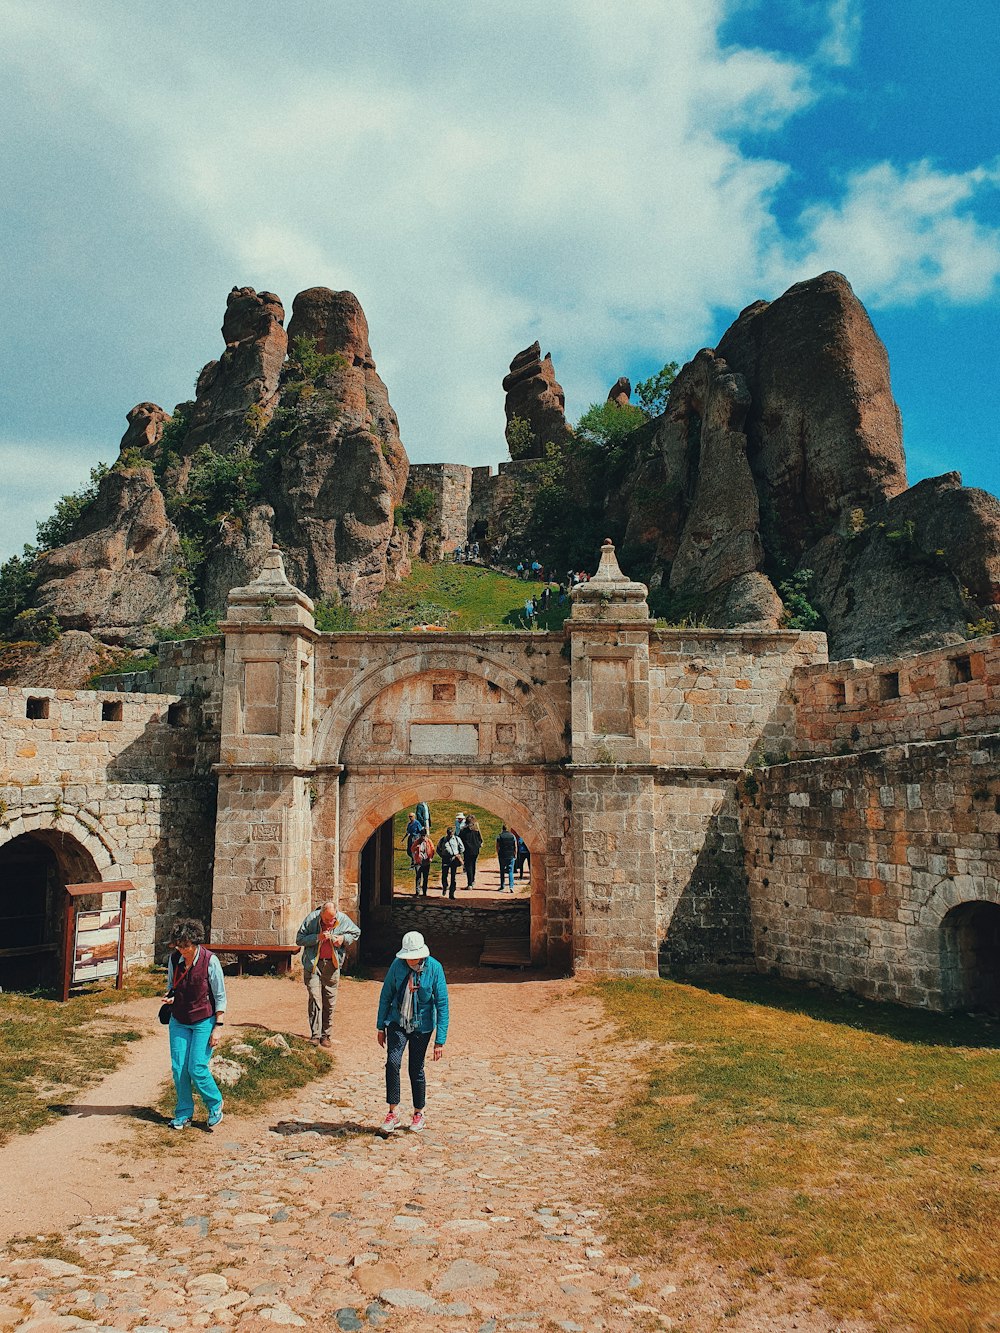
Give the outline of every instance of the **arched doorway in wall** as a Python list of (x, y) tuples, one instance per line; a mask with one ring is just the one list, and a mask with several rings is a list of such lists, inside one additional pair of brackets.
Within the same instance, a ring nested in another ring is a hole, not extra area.
[(101, 875), (90, 852), (71, 835), (57, 829), (38, 829), (10, 839), (0, 847), (0, 986), (11, 989), (54, 984), (60, 973), (66, 884), (100, 880)]
[(961, 1009), (1000, 1014), (1000, 905), (983, 901), (972, 901), (957, 905), (946, 914), (941, 925), (941, 968), (944, 1005), (948, 1010)]
[[(408, 855), (406, 827), (418, 801), (390, 799), (371, 817), (370, 830), (357, 855), (358, 896), (363, 957), (377, 963), (392, 957), (405, 930), (416, 929), (422, 932), (437, 957), (453, 965), (495, 965), (521, 968), (546, 962), (544, 841), (539, 829), (526, 813), (492, 800), (485, 806), (456, 783), (453, 791), (438, 795), (431, 789), (421, 790), (429, 810), (435, 855), (429, 871), (427, 896), (416, 893), (416, 878)], [(436, 849), (460, 812), (477, 820), (483, 841), (471, 890), (465, 864), (455, 872), (456, 893), (442, 891), (442, 863)], [(514, 868), (514, 893), (501, 890), (496, 838), (504, 826), (519, 836), (526, 853)], [(397, 808), (386, 818), (386, 805)]]

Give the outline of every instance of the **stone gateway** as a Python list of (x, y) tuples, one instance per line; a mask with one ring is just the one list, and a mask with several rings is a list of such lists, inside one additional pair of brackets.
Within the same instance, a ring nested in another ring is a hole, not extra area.
[(252, 584), (231, 591), (221, 637), (161, 645), (156, 671), (112, 680), (111, 691), (4, 690), (0, 786), (0, 967), (16, 971), (58, 951), (60, 886), (71, 880), (134, 880), (126, 952), (133, 962), (160, 956), (172, 916), (182, 911), (209, 916), (215, 947), (286, 953), (309, 907), (332, 898), (374, 937), (392, 916), (392, 815), (419, 800), (459, 799), (485, 806), (521, 832), (532, 849), (531, 960), (589, 975), (678, 975), (754, 966), (879, 998), (935, 1008), (1000, 1008), (1000, 738), (997, 734), (1000, 642), (991, 637), (886, 663), (829, 662), (820, 633), (663, 629), (650, 620), (645, 587), (624, 576), (608, 541), (595, 577), (574, 591), (572, 614), (561, 632), (319, 634), (309, 598), (289, 582), (277, 548)]

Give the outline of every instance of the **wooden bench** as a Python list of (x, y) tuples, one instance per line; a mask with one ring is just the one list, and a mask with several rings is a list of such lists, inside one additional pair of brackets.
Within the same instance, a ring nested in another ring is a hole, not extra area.
[(238, 974), (242, 974), (246, 965), (254, 956), (261, 957), (274, 964), (279, 975), (285, 975), (290, 972), (294, 956), (300, 952), (299, 946), (256, 945), (213, 943), (207, 946), (216, 955), (230, 954), (235, 956)]

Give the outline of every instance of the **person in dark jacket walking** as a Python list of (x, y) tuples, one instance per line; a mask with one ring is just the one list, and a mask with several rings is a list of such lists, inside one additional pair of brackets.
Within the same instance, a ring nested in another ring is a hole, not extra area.
[(464, 849), (464, 865), (467, 878), (467, 888), (472, 889), (475, 883), (477, 861), (481, 850), (483, 841), (482, 834), (475, 816), (470, 815), (463, 825), (460, 836)]
[(514, 891), (513, 875), (517, 849), (517, 841), (515, 836), (504, 823), (496, 840), (496, 845), (500, 874), (500, 893), (505, 891), (504, 881), (506, 877), (509, 882), (509, 890), (513, 895)]
[(457, 871), (462, 862), (463, 843), (449, 825), (437, 845), (437, 853), (441, 860), (442, 894), (447, 893), (450, 898), (455, 898)]
[(167, 965), (167, 1002), (172, 1005), (168, 1028), (172, 1075), (176, 1091), (175, 1113), (169, 1127), (181, 1131), (191, 1123), (194, 1113), (193, 1088), (199, 1093), (208, 1111), (207, 1128), (212, 1131), (223, 1119), (223, 1098), (209, 1067), (209, 1053), (220, 1041), (226, 1006), (225, 984), (220, 961), (204, 947), (205, 929), (201, 920), (188, 918), (176, 921), (172, 932), (173, 946)]
[(403, 936), (402, 945), (388, 971), (381, 990), (377, 1020), (377, 1041), (386, 1051), (386, 1099), (389, 1106), (380, 1131), (387, 1136), (402, 1124), (397, 1114), (400, 1100), (400, 1070), (403, 1052), (408, 1046), (408, 1070), (413, 1101), (413, 1117), (409, 1127), (414, 1133), (423, 1130), (426, 1099), (425, 1054), (434, 1035), (433, 1061), (443, 1057), (449, 1022), (448, 992), (443, 968), (430, 954), (422, 934), (411, 930)]

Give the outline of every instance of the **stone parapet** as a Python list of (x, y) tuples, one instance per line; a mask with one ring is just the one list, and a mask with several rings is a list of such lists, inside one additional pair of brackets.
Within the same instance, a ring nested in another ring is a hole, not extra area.
[(846, 752), (914, 741), (931, 740), (997, 730), (1000, 717), (1000, 634), (904, 657), (875, 663), (851, 660), (799, 670), (794, 681), (793, 753), (802, 755)]

